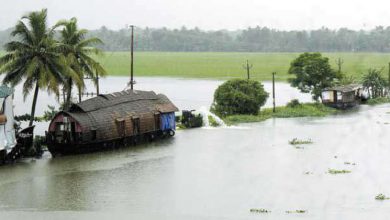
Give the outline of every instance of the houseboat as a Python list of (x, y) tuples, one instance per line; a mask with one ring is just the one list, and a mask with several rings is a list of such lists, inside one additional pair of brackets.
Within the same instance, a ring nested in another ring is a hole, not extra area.
[(117, 92), (110, 94), (101, 94), (93, 98), (72, 105), (68, 110), (57, 113), (50, 123), (48, 130), (46, 134), (48, 148), (53, 156), (60, 154), (73, 154), (94, 151), (106, 148), (113, 148), (130, 144), (134, 144), (143, 140), (152, 140), (156, 138), (173, 136), (175, 133), (175, 113), (178, 109), (165, 95), (156, 93), (152, 91), (126, 90), (121, 92)]
[(346, 85), (333, 87), (331, 88), (327, 88), (323, 90), (321, 95), (322, 103), (328, 106), (341, 109), (345, 109), (349, 108), (354, 107), (360, 103), (362, 98), (362, 93), (363, 89), (362, 85), (358, 84), (349, 84), (351, 85)]

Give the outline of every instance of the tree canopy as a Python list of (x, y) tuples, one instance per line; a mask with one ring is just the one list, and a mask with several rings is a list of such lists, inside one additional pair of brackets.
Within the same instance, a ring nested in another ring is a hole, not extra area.
[(30, 13), (19, 20), (11, 35), (18, 38), (10, 42), (5, 45), (6, 55), (0, 58), (0, 74), (4, 74), (3, 83), (14, 86), (20, 83), (24, 80), (23, 87), (23, 93), (25, 98), (35, 86), (31, 115), (30, 126), (32, 125), (34, 117), (37, 98), (39, 89), (47, 89), (48, 92), (53, 92), (58, 95), (59, 93), (59, 86), (63, 83), (66, 77), (77, 78), (77, 75), (68, 67), (66, 57), (62, 54), (58, 52), (61, 50), (61, 45), (56, 42), (53, 37), (55, 27), (48, 27), (47, 22), (47, 9)]
[[(224, 30), (207, 31), (196, 28), (191, 29), (184, 27), (176, 29), (158, 28), (136, 28), (135, 33), (135, 50), (142, 51), (224, 51), (251, 52), (303, 52), (312, 51), (335, 52), (390, 52), (390, 27), (379, 26), (369, 31), (363, 30), (358, 31), (342, 28), (335, 30), (324, 27), (316, 30), (295, 30), (287, 31), (257, 26), (234, 31)], [(130, 50), (130, 30), (126, 28), (118, 30), (111, 30), (104, 26), (96, 30), (90, 30), (86, 37), (97, 37), (106, 43), (97, 47), (106, 51), (121, 51)], [(9, 41), (9, 34), (12, 30), (12, 28), (0, 32), (0, 46)]]
[(66, 57), (68, 61), (70, 67), (78, 76), (77, 80), (68, 76), (65, 81), (64, 87), (65, 92), (67, 93), (65, 103), (65, 108), (69, 107), (71, 103), (72, 96), (72, 92), (73, 84), (77, 85), (79, 96), (84, 89), (84, 78), (87, 77), (94, 80), (93, 81), (97, 87), (97, 80), (99, 76), (105, 76), (106, 72), (104, 68), (96, 61), (90, 56), (93, 54), (101, 54), (101, 50), (98, 49), (93, 45), (102, 44), (102, 41), (98, 38), (94, 37), (86, 38), (87, 30), (78, 28), (77, 21), (76, 17), (71, 19), (59, 21), (56, 26), (63, 26), (63, 28), (60, 32), (60, 41), (63, 45), (63, 53)]
[(214, 94), (214, 100), (213, 104), (212, 109), (215, 113), (221, 116), (231, 115), (236, 114), (257, 114), (260, 109), (260, 107), (264, 105), (268, 97), (268, 93), (265, 91), (263, 86), (260, 82), (252, 80), (235, 79), (233, 80), (228, 80), (218, 87)]
[(291, 86), (298, 88), (302, 92), (307, 93), (311, 93), (314, 100), (318, 100), (321, 95), (322, 89), (329, 87), (333, 85), (335, 79), (340, 78), (337, 74), (331, 67), (329, 63), (329, 59), (323, 56), (319, 53), (302, 53), (299, 57), (292, 61), (288, 73), (296, 76), (289, 79)]

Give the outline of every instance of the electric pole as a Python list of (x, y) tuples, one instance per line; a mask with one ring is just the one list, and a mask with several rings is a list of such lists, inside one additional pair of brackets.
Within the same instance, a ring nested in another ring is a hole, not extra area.
[(273, 111), (275, 114), (275, 107), (276, 109), (275, 102), (275, 76), (276, 72), (273, 72), (272, 75), (272, 88), (273, 104)]
[(246, 64), (244, 65), (243, 66), (244, 70), (245, 68), (247, 72), (247, 78), (249, 81), (250, 77), (250, 70), (253, 66), (251, 63), (250, 65), (248, 60), (246, 60)]
[(133, 83), (134, 85), (133, 76), (133, 65), (134, 59), (133, 55), (134, 43), (134, 25), (130, 25), (131, 29), (131, 59), (130, 76), (130, 87), (132, 91), (133, 89)]

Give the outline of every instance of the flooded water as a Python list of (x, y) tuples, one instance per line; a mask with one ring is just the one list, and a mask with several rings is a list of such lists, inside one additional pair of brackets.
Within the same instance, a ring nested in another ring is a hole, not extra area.
[[(323, 118), (270, 119), (260, 123), (243, 124), (234, 127), (218, 128), (202, 128), (177, 131), (175, 138), (149, 144), (90, 154), (62, 157), (52, 159), (48, 153), (40, 160), (27, 159), (12, 165), (0, 167), (0, 219), (169, 219), (369, 219), (386, 219), (390, 214), (390, 201), (376, 201), (375, 196), (380, 193), (390, 196), (390, 113), (390, 104), (372, 107), (362, 106), (357, 110)], [(141, 89), (152, 89), (167, 94), (180, 108), (195, 109), (211, 103), (213, 91), (221, 81), (148, 78), (139, 78), (137, 86)], [(277, 83), (277, 104), (283, 104), (292, 98), (310, 101), (310, 96), (300, 94), (286, 84)], [(112, 91), (124, 84), (124, 79), (110, 77), (102, 91)], [(313, 144), (303, 145), (298, 149), (288, 143), (293, 138), (313, 140)], [(332, 175), (328, 173), (328, 169), (348, 170), (352, 173)], [(266, 214), (250, 213), (251, 208), (262, 208), (272, 211)], [(285, 211), (306, 210), (304, 214), (289, 214)], [(49, 98), (40, 104), (51, 103)], [(265, 85), (269, 92), (269, 83)]]
[[(146, 77), (137, 77), (137, 82), (134, 88), (140, 90), (154, 91), (157, 93), (162, 93), (168, 96), (175, 104), (180, 109), (190, 110), (205, 107), (209, 108), (212, 104), (214, 91), (224, 81), (214, 80), (197, 80), (168, 78)], [(307, 94), (302, 94), (296, 89), (291, 87), (286, 83), (276, 83), (276, 105), (284, 105), (292, 99), (298, 98), (303, 102), (307, 102), (311, 101), (311, 96)], [(126, 88), (129, 79), (126, 77), (108, 77), (100, 80), (101, 81), (100, 86), (101, 93), (110, 93), (120, 91)], [(25, 103), (23, 100), (23, 96), (21, 92), (21, 86), (16, 88), (14, 100), (15, 110), (15, 114), (18, 115), (30, 113), (32, 98), (32, 94), (26, 98)], [(39, 99), (37, 103), (36, 115), (43, 115), (44, 111), (48, 110), (47, 106), (50, 105), (58, 107), (58, 103), (55, 97), (41, 91), (39, 95)], [(38, 123), (36, 126), (36, 134), (44, 135), (44, 131), (47, 130), (48, 123)], [(271, 98), (272, 85), (269, 81), (262, 84), (269, 93)], [(96, 92), (91, 83), (87, 81), (88, 84), (86, 92)], [(265, 105), (265, 107), (272, 107), (272, 100), (270, 97)], [(76, 98), (78, 94), (74, 94), (74, 98)]]

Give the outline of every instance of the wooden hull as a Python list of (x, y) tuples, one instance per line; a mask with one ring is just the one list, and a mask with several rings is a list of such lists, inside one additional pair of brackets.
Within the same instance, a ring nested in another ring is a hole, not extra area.
[(59, 155), (67, 155), (88, 153), (93, 152), (106, 150), (115, 149), (131, 145), (135, 145), (141, 143), (154, 141), (158, 139), (172, 137), (175, 133), (173, 129), (169, 131), (156, 131), (138, 135), (134, 136), (125, 137), (108, 140), (90, 142), (78, 143), (47, 143), (49, 152), (55, 157)]

